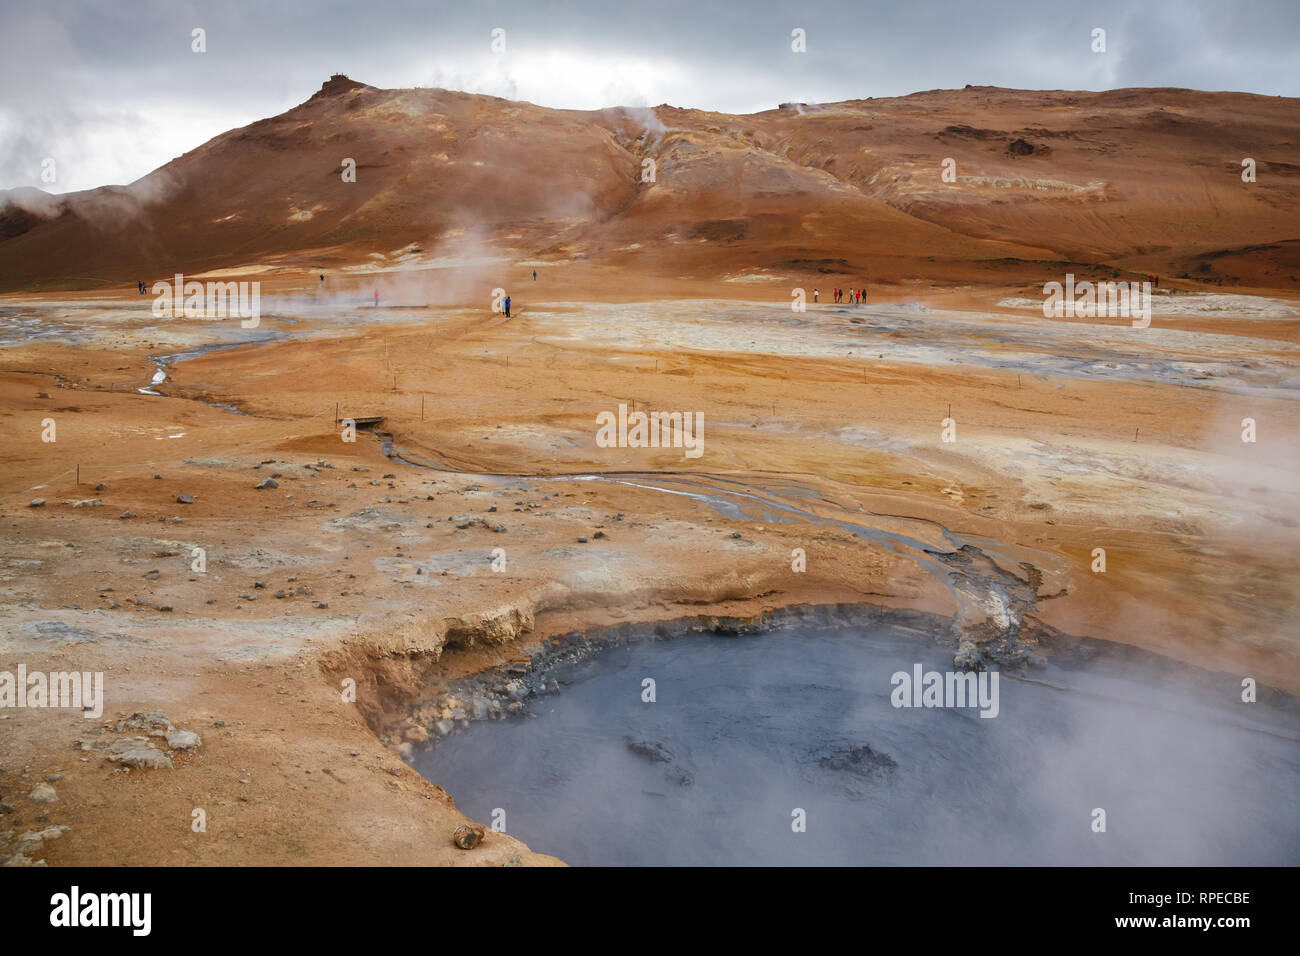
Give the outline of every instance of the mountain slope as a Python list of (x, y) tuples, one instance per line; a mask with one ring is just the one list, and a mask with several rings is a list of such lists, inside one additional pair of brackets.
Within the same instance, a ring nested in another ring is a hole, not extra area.
[[(132, 184), (50, 198), (16, 197), (0, 206), (0, 289), (84, 288), (214, 270), (302, 273), (328, 269), (436, 265), (450, 258), (583, 264), (643, 279), (684, 277), (707, 282), (754, 274), (850, 285), (863, 278), (1025, 282), (1087, 263), (1288, 288), (1299, 274), (1300, 104), (1294, 99), (1162, 89), (1087, 93), (971, 88), (813, 106), (792, 104), (746, 117), (674, 108), (567, 111), (442, 90), (380, 90), (336, 76), (308, 101), (284, 113), (219, 136)], [(1256, 160), (1258, 182), (1241, 182), (1241, 159)], [(943, 182), (944, 159), (954, 160), (956, 182)], [(346, 159), (356, 161), (355, 183), (343, 180)], [(654, 182), (640, 181), (646, 159), (654, 161)]]

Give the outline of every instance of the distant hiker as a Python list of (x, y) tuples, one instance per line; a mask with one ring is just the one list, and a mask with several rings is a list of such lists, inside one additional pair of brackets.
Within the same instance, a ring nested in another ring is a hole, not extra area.
[(377, 289), (373, 293), (374, 302), (374, 306), (377, 307), (379, 300), (379, 294)]
[(537, 280), (537, 274), (536, 270), (533, 270), (532, 274), (532, 278), (534, 282)]
[(814, 289), (814, 303), (818, 302), (819, 295), (819, 291), (816, 289)]
[(323, 285), (325, 281), (325, 277), (322, 273), (320, 276), (320, 281)]

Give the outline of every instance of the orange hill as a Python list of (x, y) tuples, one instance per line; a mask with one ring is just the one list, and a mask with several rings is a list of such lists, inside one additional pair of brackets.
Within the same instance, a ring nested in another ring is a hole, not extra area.
[[(132, 184), (52, 197), (32, 189), (0, 194), (0, 291), (86, 289), (212, 271), (298, 274), (351, 267), (432, 267), (456, 259), (579, 264), (637, 278), (710, 281), (746, 275), (821, 277), (820, 285), (899, 281), (1038, 282), (1069, 267), (1104, 265), (1120, 274), (1148, 271), (1258, 287), (1294, 288), (1300, 271), (1300, 164), (1295, 163), (1300, 104), (1296, 99), (1169, 89), (1131, 89), (1100, 93), (972, 88), (810, 106), (796, 103), (745, 117), (670, 107), (569, 111), (438, 89), (381, 90), (338, 76), (299, 107), (217, 137)], [(1258, 182), (1242, 183), (1241, 160), (1256, 160)], [(341, 176), (347, 157), (356, 161), (356, 182)], [(941, 179), (947, 158), (955, 161), (956, 182)], [(654, 161), (654, 182), (640, 182), (646, 159)]]

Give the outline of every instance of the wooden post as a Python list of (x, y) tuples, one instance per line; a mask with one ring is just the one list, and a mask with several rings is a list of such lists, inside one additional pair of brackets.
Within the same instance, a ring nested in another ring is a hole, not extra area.
[(421, 397), (421, 421), (423, 421), (425, 417), (425, 397), (423, 394)]
[(76, 467), (76, 485), (78, 486), (80, 485), (79, 470), (79, 462)]

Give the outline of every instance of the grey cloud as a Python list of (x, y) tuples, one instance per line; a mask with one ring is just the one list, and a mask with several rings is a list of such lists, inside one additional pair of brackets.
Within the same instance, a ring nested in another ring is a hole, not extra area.
[[(1138, 5), (1110, 0), (1084, 5), (1064, 0), (897, 2), (846, 0), (627, 3), (591, 2), (430, 2), (426, 0), (331, 0), (267, 4), (250, 0), (179, 3), (155, 0), (131, 3), (53, 1), (35, 6), (9, 5), (0, 12), (0, 188), (30, 184), (51, 139), (85, 154), (87, 168), (115, 169), (104, 158), (109, 138), (86, 117), (129, 116), (167, 108), (193, 114), (195, 129), (220, 133), (219, 119), (273, 115), (309, 97), (333, 71), (379, 86), (442, 85), (528, 99), (549, 106), (594, 105), (555, 101), (544, 86), (528, 89), (512, 66), (512, 59), (560, 49), (592, 57), (627, 57), (671, 65), (687, 79), (669, 93), (677, 105), (746, 113), (790, 100), (821, 101), (893, 95), (969, 84), (1048, 89), (1100, 89), (1121, 86), (1181, 86), (1295, 96), (1300, 93), (1300, 5), (1284, 0), (1224, 4), (1215, 0), (1154, 0)], [(658, 105), (653, 90), (639, 91), (622, 78), (594, 90), (626, 100), (595, 105)], [(507, 52), (493, 71), (483, 70), (493, 27), (507, 29)], [(137, 178), (171, 157), (158, 145), (128, 165)], [(195, 26), (207, 31), (207, 53), (192, 53), (190, 35)], [(1090, 51), (1092, 28), (1107, 29), (1107, 54)], [(790, 51), (790, 30), (807, 30), (807, 53)]]

